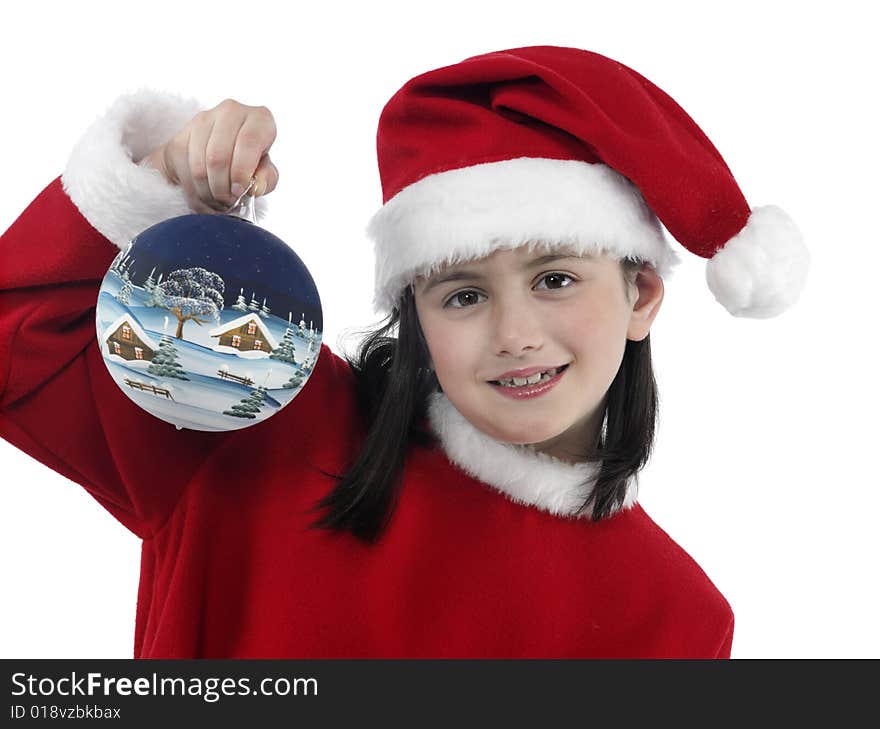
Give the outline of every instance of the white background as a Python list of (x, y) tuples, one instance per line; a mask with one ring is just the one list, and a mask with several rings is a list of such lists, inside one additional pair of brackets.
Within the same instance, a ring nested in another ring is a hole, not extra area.
[[(720, 149), (752, 206), (777, 203), (799, 223), (814, 259), (807, 288), (796, 308), (771, 321), (735, 319), (715, 302), (704, 283), (704, 261), (689, 254), (670, 280), (652, 339), (662, 410), (655, 455), (642, 477), (641, 500), (648, 513), (697, 560), (732, 604), (736, 617), (733, 657), (879, 657), (880, 648), (876, 518), (880, 501), (873, 457), (877, 454), (877, 360), (873, 358), (878, 247), (876, 217), (878, 185), (877, 43), (861, 2), (836, 2), (826, 14), (813, 3), (664, 3), (542, 2), (353, 3), (349, 4), (237, 3), (15, 3), (4, 8), (0, 60), (3, 77), (0, 123), (0, 231), (64, 168), (69, 150), (86, 127), (121, 93), (144, 86), (192, 95), (210, 107), (227, 97), (271, 108), (280, 132), (272, 153), (282, 177), (263, 225), (295, 247), (316, 280), (323, 301), (328, 345), (347, 327), (371, 324), (372, 252), (362, 229), (381, 201), (374, 145), (375, 126), (383, 104), (409, 77), (481, 52), (532, 44), (574, 45), (611, 56), (645, 74), (682, 104)], [(132, 653), (140, 543), (78, 487), (0, 440), (0, 655), (7, 657), (129, 657)]]

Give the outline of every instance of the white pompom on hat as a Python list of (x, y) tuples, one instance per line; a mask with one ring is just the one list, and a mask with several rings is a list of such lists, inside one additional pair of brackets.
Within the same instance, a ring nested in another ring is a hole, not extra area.
[(402, 87), (383, 108), (376, 143), (384, 203), (367, 226), (376, 251), (375, 305), (378, 311), (391, 311), (409, 282), (444, 265), (482, 258), (496, 250), (528, 244), (565, 247), (581, 253), (600, 251), (649, 263), (665, 276), (678, 261), (657, 220), (688, 250), (707, 259), (707, 282), (716, 299), (735, 316), (762, 318), (778, 315), (797, 300), (806, 278), (810, 257), (795, 223), (777, 206), (750, 208), (724, 160), (700, 128), (672, 98), (632, 69), (604, 56), (579, 49), (541, 46), (488, 53), (417, 76)]

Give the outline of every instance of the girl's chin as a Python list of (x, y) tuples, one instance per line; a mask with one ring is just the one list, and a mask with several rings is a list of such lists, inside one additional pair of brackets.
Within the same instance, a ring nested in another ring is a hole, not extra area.
[(513, 430), (501, 427), (502, 428), (494, 428), (490, 431), (483, 431), (489, 433), (494, 439), (511, 445), (526, 446), (537, 448), (543, 443), (552, 442), (560, 433), (556, 430), (550, 430), (531, 428), (527, 429), (519, 428)]
[(529, 446), (538, 446), (543, 443), (552, 442), (566, 431), (565, 425), (558, 422), (554, 418), (542, 417), (534, 417), (530, 420), (526, 420), (520, 415), (514, 423), (507, 412), (496, 412), (491, 407), (472, 412), (468, 410), (459, 410), (471, 424), (483, 433), (497, 441), (512, 445)]

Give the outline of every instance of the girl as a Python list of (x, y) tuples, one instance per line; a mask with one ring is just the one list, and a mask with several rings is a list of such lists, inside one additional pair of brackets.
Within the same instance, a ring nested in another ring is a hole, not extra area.
[(278, 175), (267, 154), (276, 134), (270, 112), (228, 101), (205, 113), (177, 99), (143, 93), (122, 99), (87, 133), (61, 178), (52, 182), (2, 237), (2, 436), (82, 486), (143, 541), (134, 656), (151, 657), (729, 657), (733, 631), (732, 609), (700, 568), (638, 505), (636, 476), (650, 454), (657, 406), (648, 335), (663, 298), (663, 276), (675, 262), (659, 222), (688, 249), (710, 259), (707, 276), (715, 297), (736, 315), (773, 316), (795, 301), (805, 276), (807, 256), (793, 223), (777, 208), (750, 210), (719, 154), (682, 108), (649, 81), (615, 61), (575, 48), (535, 47), (485, 54), (414, 78), (389, 101), (379, 121), (378, 150), (385, 203), (368, 226), (376, 247), (376, 304), (390, 316), (348, 363), (323, 347), (310, 382), (292, 405), (258, 427), (224, 433), (177, 430), (135, 408), (110, 379), (94, 341), (94, 306), (99, 283), (114, 256), (137, 231), (172, 215), (223, 209), (253, 176), (260, 196), (274, 189)]

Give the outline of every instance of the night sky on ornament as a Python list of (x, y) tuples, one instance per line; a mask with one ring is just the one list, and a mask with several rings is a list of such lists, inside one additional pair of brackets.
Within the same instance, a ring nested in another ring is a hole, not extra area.
[(255, 224), (228, 215), (187, 215), (162, 222), (137, 235), (129, 252), (129, 274), (133, 283), (141, 287), (154, 267), (153, 280), (157, 281), (161, 272), (164, 281), (173, 270), (199, 266), (219, 275), (225, 282), (224, 300), (226, 308), (235, 303), (242, 289), (245, 303), (250, 303), (252, 294), (260, 306), (266, 298), (266, 304), (273, 315), (286, 320), (291, 312), (293, 322), (297, 324), (302, 316), (318, 330), (324, 330), (319, 295), (307, 269), (288, 244)]

